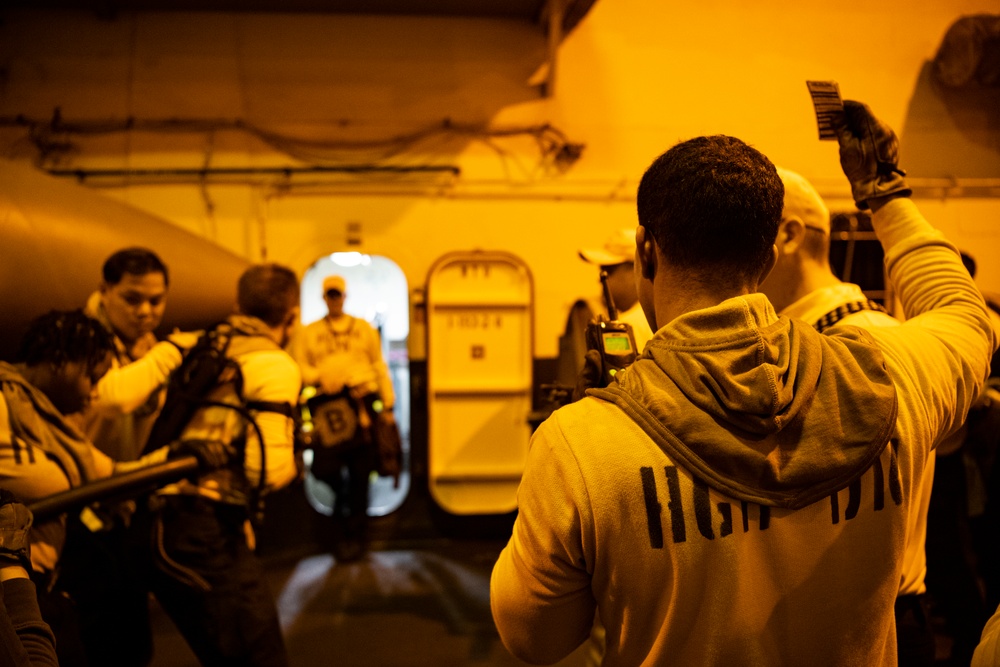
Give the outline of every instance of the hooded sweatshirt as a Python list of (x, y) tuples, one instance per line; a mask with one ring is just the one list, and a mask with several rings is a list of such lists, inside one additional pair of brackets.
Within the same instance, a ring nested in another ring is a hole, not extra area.
[[(868, 299), (859, 286), (847, 282), (817, 289), (782, 310), (779, 314), (803, 320), (823, 332), (836, 321), (868, 329), (899, 325), (900, 321), (884, 311), (868, 309)], [(915, 480), (922, 489), (919, 500), (911, 509), (908, 524), (908, 536), (900, 585), (899, 596), (923, 594), (926, 590), (925, 581), (927, 572), (925, 547), (927, 530), (927, 522), (937, 456), (930, 456), (927, 461), (920, 480)], [(939, 445), (938, 456), (942, 453)], [(857, 308), (862, 303), (862, 309)]]
[[(26, 504), (105, 478), (116, 473), (125, 473), (166, 461), (168, 448), (162, 448), (135, 461), (118, 464), (90, 443), (73, 421), (62, 414), (42, 391), (27, 381), (15, 366), (0, 361), (0, 486), (9, 490)], [(36, 571), (50, 573), (54, 572), (65, 541), (65, 515), (35, 523), (30, 534), (32, 566)]]
[[(112, 475), (114, 462), (90, 444), (82, 433), (59, 412), (46, 395), (27, 381), (14, 366), (0, 361), (0, 485), (14, 493), (25, 504)], [(34, 524), (30, 534), (32, 564), (37, 571), (54, 571), (65, 540), (65, 519), (62, 517)]]
[(511, 540), (494, 567), (490, 602), (502, 640), (515, 656), (532, 663), (558, 662), (588, 636), (596, 608), (608, 634), (604, 665), (861, 665), (896, 664), (893, 604), (899, 588), (908, 510), (919, 490), (914, 483), (939, 435), (959, 424), (982, 382), (994, 344), (982, 300), (952, 247), (930, 228), (909, 201), (892, 201), (876, 214), (876, 228), (887, 250), (887, 264), (909, 318), (906, 324), (873, 332), (836, 326), (823, 336), (803, 322), (778, 317), (764, 295), (742, 296), (681, 316), (660, 329), (633, 366), (619, 375), (616, 383), (554, 413), (534, 434), (518, 495), (519, 513)]

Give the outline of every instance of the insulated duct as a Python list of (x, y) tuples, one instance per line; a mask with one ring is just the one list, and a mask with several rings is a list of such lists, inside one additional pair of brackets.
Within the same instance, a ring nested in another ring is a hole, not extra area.
[(81, 307), (100, 284), (102, 263), (113, 251), (130, 246), (146, 246), (158, 254), (168, 266), (170, 277), (168, 300), (161, 332), (177, 327), (192, 330), (222, 319), (234, 309), (237, 279), (250, 262), (211, 242), (152, 215), (106, 197), (86, 187), (37, 172), (28, 165), (0, 159), (0, 312), (4, 313), (0, 331), (0, 359), (11, 360), (29, 321), (52, 309), (66, 310)]

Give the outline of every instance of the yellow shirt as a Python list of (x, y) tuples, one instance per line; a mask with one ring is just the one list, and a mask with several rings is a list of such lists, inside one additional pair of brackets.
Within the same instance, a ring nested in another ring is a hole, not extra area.
[(364, 320), (347, 314), (335, 319), (325, 317), (308, 325), (300, 331), (293, 347), (293, 353), (302, 370), (303, 384), (321, 387), (326, 394), (338, 394), (344, 387), (364, 389), (363, 393), (378, 390), (386, 407), (394, 407), (395, 395), (387, 365), (382, 354), (382, 346), (378, 331)]

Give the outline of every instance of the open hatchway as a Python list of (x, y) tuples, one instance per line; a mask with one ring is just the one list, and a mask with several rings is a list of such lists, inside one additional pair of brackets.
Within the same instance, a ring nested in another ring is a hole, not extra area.
[[(410, 388), (407, 340), (409, 333), (409, 314), (407, 281), (400, 267), (386, 257), (350, 252), (338, 252), (318, 259), (306, 272), (302, 281), (302, 323), (307, 324), (326, 316), (326, 309), (322, 296), (323, 279), (331, 275), (342, 275), (347, 285), (347, 295), (344, 307), (345, 313), (365, 320), (380, 332), (384, 356), (388, 366), (396, 397), (395, 414), (402, 438), (403, 456), (403, 470), (397, 487), (392, 478), (383, 478), (371, 473), (368, 514), (372, 516), (384, 516), (396, 510), (404, 501), (411, 485), (410, 464)], [(306, 473), (305, 492), (310, 504), (316, 511), (328, 515), (332, 514), (335, 497), (330, 487)], [(311, 452), (303, 454), (308, 467)]]

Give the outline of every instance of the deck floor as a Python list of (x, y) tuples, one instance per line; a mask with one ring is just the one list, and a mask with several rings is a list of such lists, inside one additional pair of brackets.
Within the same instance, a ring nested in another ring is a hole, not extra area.
[[(526, 664), (511, 656), (499, 640), (489, 609), (489, 575), (503, 541), (461, 541), (437, 539), (413, 548), (374, 550), (360, 561), (339, 564), (328, 554), (314, 554), (293, 562), (268, 565), (269, 580), (277, 603), (292, 667), (441, 667), (469, 665), (487, 667), (518, 666)], [(153, 667), (197, 667), (198, 663), (170, 621), (153, 602), (155, 653)], [(581, 649), (559, 664), (565, 667), (578, 667), (585, 663)]]

